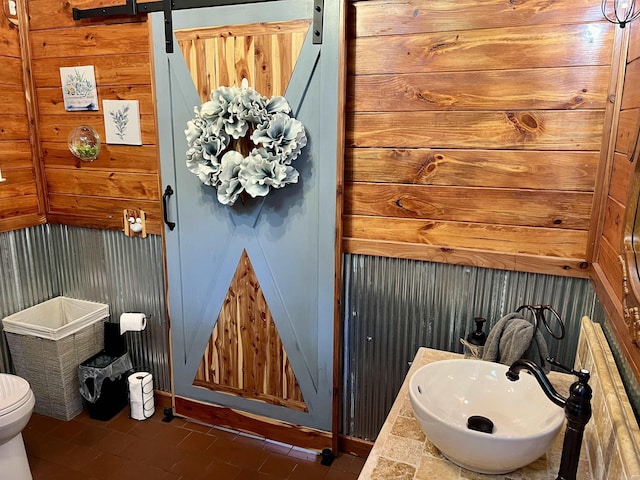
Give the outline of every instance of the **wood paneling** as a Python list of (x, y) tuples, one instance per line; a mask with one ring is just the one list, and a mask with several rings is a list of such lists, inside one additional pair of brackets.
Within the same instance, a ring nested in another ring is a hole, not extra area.
[(611, 61), (616, 29), (602, 18), (599, 0), (582, 0), (579, 5), (538, 0), (519, 2), (461, 0), (454, 9), (446, 1), (392, 0), (381, 2), (355, 1), (350, 5), (351, 27), (348, 85), (344, 244), (346, 252), (384, 255), (585, 277), (589, 264), (589, 232), (607, 109), (611, 109), (610, 95)]
[(459, 248), (472, 247), (481, 250), (573, 258), (584, 258), (588, 235), (587, 231), (563, 230), (535, 227), (523, 227), (488, 224), (463, 223), (414, 219), (356, 216), (344, 216), (344, 236), (353, 238), (434, 245), (446, 248)]
[(307, 408), (261, 287), (246, 251), (243, 251), (194, 381), (194, 385), (307, 412)]
[[(565, 25), (559, 17), (556, 24), (544, 24), (527, 27), (514, 27), (401, 35), (374, 37), (357, 37), (351, 47), (352, 57), (356, 73), (360, 75), (381, 73), (390, 74), (414, 73), (432, 71), (472, 71), (562, 67), (592, 65), (608, 65), (611, 60), (611, 48), (613, 37), (613, 26), (605, 22), (580, 25)], [(403, 20), (396, 18), (399, 23)]]
[(44, 222), (44, 212), (38, 194), (38, 181), (35, 173), (36, 159), (33, 154), (30, 141), (31, 132), (26, 100), (25, 87), (23, 80), (23, 66), (21, 58), (21, 44), (20, 33), (17, 27), (8, 21), (4, 15), (0, 15), (0, 80), (0, 168), (6, 181), (0, 183), (0, 231), (5, 231), (32, 226)]
[[(40, 145), (46, 180), (49, 221), (93, 228), (123, 229), (122, 211), (127, 208), (144, 210), (147, 215), (147, 233), (160, 233), (162, 229), (162, 215), (159, 190), (159, 168), (155, 112), (152, 89), (149, 29), (145, 18), (129, 21), (125, 19), (98, 19), (76, 22), (71, 19), (71, 7), (89, 8), (109, 4), (101, 0), (79, 0), (69, 4), (53, 5), (38, 0), (30, 2), (32, 66), (38, 108)], [(106, 144), (101, 101), (106, 99), (139, 101), (142, 146)], [(64, 110), (59, 67), (94, 65), (99, 105), (100, 110), (93, 112), (68, 112)], [(101, 135), (102, 147), (98, 159), (93, 162), (83, 162), (74, 157), (67, 148), (67, 137), (74, 127), (83, 124), (91, 126)]]
[(158, 173), (158, 161), (157, 150), (154, 145), (146, 145), (134, 147), (123, 145), (102, 144), (99, 157), (94, 162), (84, 162), (70, 155), (67, 145), (63, 143), (43, 142), (42, 147), (44, 163), (46, 167), (62, 168), (62, 167), (82, 169), (94, 169), (124, 172)]
[(529, 189), (548, 190), (592, 191), (595, 179), (595, 173), (599, 158), (598, 152), (547, 151), (495, 150), (394, 149), (390, 148), (351, 148), (346, 151), (345, 179), (349, 182), (365, 182), (437, 185), (450, 185), (484, 187), (524, 188)]
[(628, 207), (635, 205), (635, 199), (630, 199), (629, 196), (634, 176), (638, 175), (634, 154), (640, 122), (640, 97), (637, 86), (640, 81), (640, 23), (635, 22), (628, 25), (629, 33), (629, 45), (622, 97), (617, 115), (619, 120), (617, 129), (612, 132), (616, 150), (612, 154), (606, 209), (603, 220), (602, 232), (597, 245), (598, 257), (594, 265), (592, 278), (600, 303), (603, 307), (615, 333), (621, 350), (626, 357), (636, 378), (640, 381), (640, 348), (633, 344), (623, 313), (623, 270), (619, 260), (623, 250), (622, 241)]
[(592, 194), (584, 192), (541, 191), (506, 189), (492, 189), (475, 187), (423, 186), (396, 184), (359, 184), (351, 184), (345, 191), (345, 215), (356, 215), (457, 221), (462, 222), (489, 223), (582, 230), (588, 230), (592, 198)]
[(203, 101), (208, 100), (211, 91), (220, 86), (240, 86), (243, 78), (261, 94), (268, 97), (284, 95), (310, 23), (306, 20), (281, 23), (266, 23), (192, 30), (182, 30), (174, 32), (186, 61), (194, 82)]
[(574, 2), (552, 2), (546, 0), (509, 1), (499, 0), (457, 0), (453, 9), (450, 0), (405, 0), (401, 1), (369, 2), (361, 1), (352, 3), (350, 14), (359, 36), (378, 36), (442, 31), (462, 30), (557, 23), (561, 21), (567, 24), (576, 23), (587, 23), (603, 21), (599, 2), (581, 0)]
[[(547, 111), (471, 112), (465, 111), (445, 112), (359, 113), (352, 115), (351, 130), (347, 133), (348, 145), (354, 147), (436, 148), (497, 149), (558, 150), (599, 150), (602, 139), (603, 113), (599, 111)], [(571, 125), (571, 135), (567, 133), (567, 125)]]
[(39, 91), (43, 87), (52, 87), (61, 88), (61, 82), (59, 68), (88, 65), (93, 65), (95, 70), (96, 82), (99, 89), (105, 86), (116, 86), (124, 88), (134, 85), (144, 85), (151, 89), (151, 76), (149, 55), (144, 53), (133, 53), (135, 54), (109, 55), (101, 57), (82, 56), (67, 58), (35, 58), (32, 65), (34, 78)]
[(475, 72), (472, 76), (467, 72), (410, 73), (401, 75), (391, 74), (360, 75), (353, 77), (348, 99), (350, 108), (358, 112), (446, 110), (488, 110), (573, 109), (603, 109), (607, 98), (607, 84), (601, 81), (610, 75), (609, 66), (545, 69), (503, 70)]
[[(155, 108), (153, 101), (151, 87), (148, 85), (121, 85), (98, 87), (98, 98), (100, 101), (105, 100), (137, 100), (139, 103), (139, 111), (141, 115), (155, 115)], [(67, 115), (65, 111), (62, 92), (61, 88), (56, 87), (50, 88), (41, 88), (38, 92), (38, 106), (40, 114), (53, 115)]]

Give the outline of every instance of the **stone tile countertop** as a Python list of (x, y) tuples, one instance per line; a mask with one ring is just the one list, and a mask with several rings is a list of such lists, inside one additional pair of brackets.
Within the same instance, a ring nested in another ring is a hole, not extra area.
[[(528, 465), (511, 473), (498, 475), (486, 475), (473, 472), (460, 467), (446, 459), (426, 437), (414, 416), (409, 397), (408, 388), (409, 379), (419, 367), (437, 361), (463, 357), (459, 354), (430, 349), (422, 347), (418, 351), (393, 405), (360, 475), (358, 480), (425, 480), (429, 479), (452, 480), (553, 480), (557, 477), (564, 434), (563, 426), (551, 449), (539, 459)], [(574, 380), (573, 376), (552, 371), (548, 377), (556, 389), (563, 396), (567, 396), (569, 387)], [(586, 480), (591, 478), (589, 462), (583, 439), (577, 480)]]

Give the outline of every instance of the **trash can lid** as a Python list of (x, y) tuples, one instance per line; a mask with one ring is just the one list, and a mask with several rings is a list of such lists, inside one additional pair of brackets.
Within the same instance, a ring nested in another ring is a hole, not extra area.
[(25, 403), (29, 398), (30, 391), (31, 391), (29, 383), (23, 378), (13, 375), (0, 373), (0, 416), (6, 414)]

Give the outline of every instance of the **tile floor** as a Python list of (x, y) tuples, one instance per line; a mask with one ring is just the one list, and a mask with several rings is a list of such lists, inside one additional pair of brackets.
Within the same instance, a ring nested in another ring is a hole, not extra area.
[(203, 479), (226, 480), (355, 480), (364, 464), (364, 459), (340, 453), (330, 467), (320, 464), (320, 457), (308, 451), (225, 431), (176, 418), (168, 423), (162, 422), (160, 412), (148, 420), (140, 422), (128, 417), (128, 407), (108, 422), (92, 420), (86, 412), (67, 422), (34, 413), (23, 434), (34, 480), (196, 480)]

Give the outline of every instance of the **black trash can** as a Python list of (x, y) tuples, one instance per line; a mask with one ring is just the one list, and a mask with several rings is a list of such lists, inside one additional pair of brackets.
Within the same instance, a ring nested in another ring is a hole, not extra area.
[(81, 394), (88, 408), (90, 418), (105, 421), (109, 420), (122, 410), (128, 403), (127, 377), (133, 370), (128, 353), (117, 356), (102, 351), (80, 364), (78, 370)]

